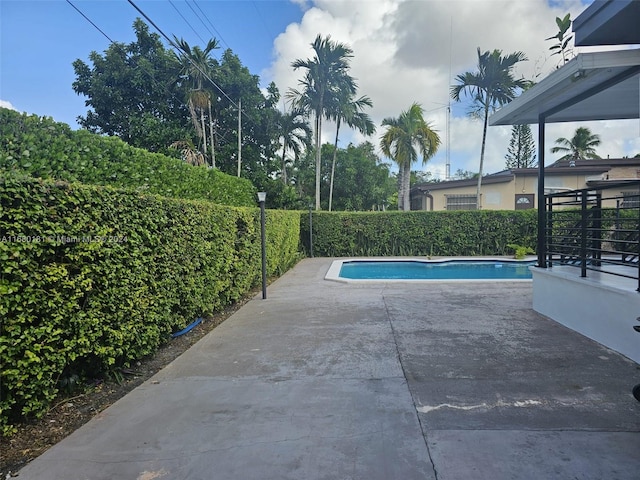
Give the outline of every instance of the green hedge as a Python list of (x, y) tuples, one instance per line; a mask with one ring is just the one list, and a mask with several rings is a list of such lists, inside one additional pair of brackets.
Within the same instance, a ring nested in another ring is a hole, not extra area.
[[(513, 211), (484, 211), (421, 212), (391, 212), (345, 213), (313, 212), (313, 247), (315, 256), (450, 256), (505, 255), (512, 254), (513, 250), (507, 245), (515, 244), (536, 249), (537, 210)], [(309, 252), (309, 214), (301, 216), (301, 235), (305, 250)]]
[(105, 137), (82, 130), (73, 131), (69, 126), (46, 117), (23, 114), (4, 108), (0, 108), (0, 169), (11, 170), (27, 173), (35, 177), (56, 179), (87, 184), (108, 185), (171, 197), (190, 199), (204, 199), (225, 205), (252, 206), (256, 204), (255, 189), (248, 180), (230, 176), (214, 169), (192, 166), (180, 160), (130, 146), (116, 137)]
[[(260, 282), (261, 270), (259, 208), (218, 206), (209, 202), (180, 200), (120, 191), (112, 188), (75, 185), (0, 174), (0, 317), (2, 321), (0, 340), (0, 429), (7, 433), (18, 419), (42, 415), (59, 390), (61, 380), (74, 374), (83, 375), (111, 370), (154, 352), (173, 332), (183, 328), (197, 317), (211, 313), (234, 301)], [(278, 275), (292, 266), (299, 258), (299, 212), (267, 211), (268, 275)]]

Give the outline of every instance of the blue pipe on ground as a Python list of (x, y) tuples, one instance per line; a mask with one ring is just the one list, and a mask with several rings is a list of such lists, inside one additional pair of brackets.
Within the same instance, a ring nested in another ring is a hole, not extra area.
[(198, 318), (192, 323), (183, 329), (173, 334), (172, 333), (172, 338), (176, 338), (177, 337), (187, 333), (202, 322), (202, 318)]

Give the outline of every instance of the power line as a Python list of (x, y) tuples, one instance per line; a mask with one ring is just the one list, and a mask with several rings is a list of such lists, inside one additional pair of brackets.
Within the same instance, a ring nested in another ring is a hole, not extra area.
[(170, 46), (185, 55), (185, 58), (214, 86), (230, 103), (234, 107), (241, 112), (242, 115), (257, 128), (260, 128), (256, 121), (252, 118), (243, 110), (239, 106), (209, 75), (206, 71), (201, 68), (185, 51), (164, 33), (155, 23), (155, 22), (138, 7), (133, 0), (126, 0), (166, 39)]
[[(132, 0), (127, 1), (164, 37), (171, 47), (182, 53), (185, 57), (212, 85), (229, 101), (231, 105), (237, 109), (256, 127), (258, 127), (257, 123), (244, 111), (240, 109), (239, 105), (234, 102), (224, 90), (195, 62), (189, 56), (186, 52), (182, 49), (159, 28), (151, 18), (142, 11)], [(122, 48), (118, 43), (113, 40), (92, 21), (78, 8), (69, 0), (66, 0), (78, 13), (111, 42), (112, 44)], [(157, 86), (161, 86), (169, 96), (174, 98), (174, 100), (178, 100), (176, 94), (169, 91), (165, 85), (161, 85), (146, 68), (141, 67), (143, 71), (147, 74), (152, 82)]]
[(268, 27), (265, 21), (264, 22), (264, 17), (260, 11), (255, 1), (250, 2), (252, 3), (264, 28), (266, 33), (267, 33), (268, 38), (275, 38), (275, 34), (274, 36), (273, 33)]
[[(224, 39), (220, 33), (215, 27), (206, 14), (200, 7), (195, 0), (193, 0), (194, 5), (195, 5), (211, 26), (216, 32), (217, 36), (228, 48), (232, 48), (228, 44)], [(205, 27), (208, 31), (212, 37), (216, 37), (207, 26), (187, 1), (187, 4)]]
[(70, 5), (83, 17), (95, 28), (112, 43), (116, 43), (103, 31), (92, 21), (80, 10), (69, 0), (66, 0), (69, 5)]
[[(119, 43), (113, 40), (102, 30), (83, 12), (77, 7), (69, 0), (66, 0), (78, 13), (109, 40), (111, 45), (116, 46), (119, 50), (126, 55), (128, 55), (128, 53), (124, 47)], [(175, 100), (180, 101), (177, 96), (166, 87), (166, 85), (161, 84), (147, 68), (143, 65), (135, 65), (139, 68), (148, 76), (151, 81), (155, 86), (159, 86), (167, 95)]]
[[(152, 84), (164, 92), (168, 98), (179, 104), (184, 102), (179, 98), (175, 92), (170, 91), (166, 84), (160, 83), (146, 66), (144, 65), (137, 64), (136, 67), (141, 69), (147, 76)], [(129, 53), (123, 45), (113, 40), (103, 31), (85, 14), (69, 0), (66, 0), (78, 13), (109, 40), (113, 46), (114, 46), (123, 53), (126, 57)]]
[(180, 16), (196, 35), (203, 43), (204, 44), (206, 44), (205, 40), (203, 39), (191, 24), (182, 14), (172, 1), (173, 0), (168, 0), (171, 5)]
[(135, 3), (133, 0), (127, 0), (152, 26), (166, 39), (170, 46), (176, 49), (185, 55), (185, 57), (218, 91), (234, 106), (238, 108), (237, 104), (235, 103), (219, 85), (211, 79), (207, 72), (202, 69), (186, 52), (163, 32)]

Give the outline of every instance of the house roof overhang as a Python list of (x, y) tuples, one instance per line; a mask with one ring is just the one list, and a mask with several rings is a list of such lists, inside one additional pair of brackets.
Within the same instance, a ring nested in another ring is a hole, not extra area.
[(547, 123), (640, 118), (640, 49), (628, 49), (619, 51), (580, 53), (573, 59), (493, 114), (489, 120), (490, 125), (538, 124), (541, 117)]
[(636, 0), (596, 0), (591, 4), (573, 21), (572, 28), (575, 34), (575, 46), (610, 45), (633, 44), (640, 44), (640, 29), (638, 25), (640, 17), (640, 2)]
[[(411, 188), (410, 192), (420, 192), (422, 193), (446, 189), (451, 189), (468, 187), (477, 185), (477, 179), (468, 179), (456, 180), (433, 183), (418, 184)], [(513, 180), (514, 175), (510, 174), (503, 174), (499, 175), (491, 175), (483, 177), (482, 182), (484, 185), (488, 184), (507, 183)]]

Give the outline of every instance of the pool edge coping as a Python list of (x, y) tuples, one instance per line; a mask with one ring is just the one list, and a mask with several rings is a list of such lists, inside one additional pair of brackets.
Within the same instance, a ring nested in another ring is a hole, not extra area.
[(404, 282), (417, 283), (428, 283), (493, 282), (503, 283), (508, 282), (532, 282), (532, 279), (352, 279), (340, 277), (340, 272), (344, 262), (360, 261), (364, 262), (369, 261), (400, 261), (430, 263), (442, 263), (454, 261), (463, 261), (467, 260), (484, 261), (495, 261), (515, 263), (535, 261), (538, 257), (528, 256), (523, 259), (516, 259), (512, 257), (489, 256), (485, 257), (467, 256), (462, 256), (458, 257), (435, 257), (431, 258), (427, 257), (349, 257), (333, 260), (323, 280), (341, 283), (370, 283), (374, 284), (387, 283), (400, 283)]

